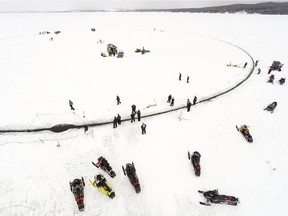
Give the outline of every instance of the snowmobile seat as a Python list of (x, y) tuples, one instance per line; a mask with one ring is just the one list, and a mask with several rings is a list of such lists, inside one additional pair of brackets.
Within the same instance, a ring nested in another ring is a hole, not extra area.
[(201, 157), (201, 154), (197, 151), (196, 150), (193, 154), (193, 156), (195, 156), (199, 158)]

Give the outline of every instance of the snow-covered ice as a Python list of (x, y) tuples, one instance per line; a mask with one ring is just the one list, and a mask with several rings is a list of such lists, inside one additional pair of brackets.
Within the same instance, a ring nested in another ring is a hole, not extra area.
[[(266, 215), (283, 216), (288, 214), (286, 202), (288, 195), (287, 135), (288, 117), (287, 84), (279, 85), (278, 80), (287, 76), (287, 16), (234, 14), (145, 13), (98, 12), (94, 13), (0, 13), (0, 87), (1, 95), (0, 130), (13, 129), (31, 129), (67, 123), (82, 124), (112, 121), (118, 112), (124, 119), (129, 118), (132, 103), (145, 115), (172, 109), (166, 101), (169, 94), (175, 97), (175, 108), (185, 106), (188, 97), (192, 102), (195, 94), (200, 101), (227, 90), (246, 78), (252, 69), (253, 60), (259, 60), (259, 64), (247, 81), (229, 93), (192, 107), (190, 113), (184, 109), (143, 119), (134, 123), (124, 122), (114, 130), (111, 124), (89, 128), (85, 135), (82, 129), (74, 129), (59, 133), (49, 131), (34, 133), (2, 133), (0, 137), (0, 195), (0, 215), (133, 215), (162, 216), (207, 215), (246, 215), (261, 216)], [(93, 188), (88, 180), (101, 171), (92, 166), (91, 161), (96, 161), (100, 155), (106, 157), (117, 175), (113, 180), (105, 172), (104, 175), (115, 191), (116, 197), (112, 200)], [(217, 189), (221, 193), (239, 197), (241, 203), (237, 207), (215, 204), (210, 207), (198, 205), (204, 198), (197, 190)], [(80, 213), (69, 187), (69, 181), (82, 176), (85, 180), (85, 211)], [(142, 190), (137, 195), (127, 177), (123, 175), (121, 166), (134, 161)], [(200, 177), (196, 177), (187, 155), (188, 151), (200, 151), (202, 172)], [(107, 43), (114, 44), (124, 51), (124, 58), (101, 57), (101, 52), (105, 52)], [(284, 63), (282, 72), (274, 71), (275, 79), (274, 84), (267, 83), (269, 66), (275, 59)], [(248, 143), (234, 126), (247, 123), (254, 139), (254, 143)], [(278, 105), (273, 114), (262, 110), (273, 101), (277, 101)], [(147, 134), (142, 136), (140, 127), (143, 121), (147, 124)], [(143, 55), (133, 52), (142, 47), (151, 51)], [(74, 102), (75, 112), (70, 111), (68, 99)], [(116, 105), (116, 95), (120, 96), (122, 104)], [(43, 31), (50, 31), (51, 34), (39, 35)], [(231, 63), (240, 67), (227, 67)], [(258, 67), (263, 71), (257, 76)], [(183, 80), (177, 80), (180, 72)], [(242, 68), (245, 62), (249, 63), (246, 68)], [(191, 82), (185, 83), (188, 75)], [(97, 29), (92, 33), (91, 28)], [(61, 30), (60, 34), (53, 33)]]

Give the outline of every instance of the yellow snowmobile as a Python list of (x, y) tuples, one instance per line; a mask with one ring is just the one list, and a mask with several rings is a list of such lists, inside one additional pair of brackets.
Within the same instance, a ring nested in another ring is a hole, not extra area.
[(98, 188), (99, 190), (110, 198), (113, 199), (115, 197), (115, 193), (108, 182), (106, 180), (104, 176), (100, 173), (98, 175), (94, 176), (94, 182), (91, 182), (93, 181), (89, 179), (90, 182), (94, 188)]

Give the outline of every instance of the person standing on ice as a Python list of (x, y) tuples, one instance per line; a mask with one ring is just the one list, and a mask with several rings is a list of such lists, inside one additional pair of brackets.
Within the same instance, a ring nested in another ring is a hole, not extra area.
[(69, 105), (71, 109), (71, 110), (75, 110), (74, 106), (73, 108), (73, 103), (70, 99), (69, 101)]
[(258, 65), (259, 60), (256, 60), (255, 65), (256, 68)]
[(146, 126), (147, 126), (144, 122), (141, 126), (142, 134), (146, 134)]
[(180, 72), (179, 75), (179, 81), (181, 81), (182, 74)]
[(187, 101), (187, 112), (189, 112), (192, 104), (188, 98)]
[(167, 103), (171, 103), (172, 96), (171, 93), (168, 97)]
[(247, 63), (246, 61), (243, 67), (245, 69), (247, 65)]
[(120, 98), (117, 94), (116, 98), (117, 102), (117, 105), (121, 104)]
[(137, 112), (137, 118), (139, 122), (141, 119), (141, 113), (139, 109)]
[(118, 118), (114, 117), (113, 124), (113, 128), (117, 128), (117, 119)]
[(131, 118), (131, 123), (135, 122), (135, 112), (132, 112), (130, 116)]
[(118, 113), (117, 116), (116, 120), (117, 118), (117, 122), (120, 126), (121, 122), (121, 117)]
[(197, 98), (198, 97), (194, 96), (193, 103), (194, 106), (197, 102)]
[(136, 111), (136, 105), (134, 103), (131, 107), (132, 109), (132, 113), (134, 113), (135, 115)]
[(189, 76), (187, 76), (187, 78), (186, 82), (189, 83)]
[(174, 106), (174, 102), (175, 100), (173, 96), (170, 104), (170, 106), (174, 107), (172, 106)]

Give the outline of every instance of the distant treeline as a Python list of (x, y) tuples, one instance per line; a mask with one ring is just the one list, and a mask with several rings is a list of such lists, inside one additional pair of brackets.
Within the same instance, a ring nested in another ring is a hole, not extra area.
[(163, 12), (179, 12), (200, 13), (235, 13), (244, 12), (248, 14), (258, 13), (259, 14), (272, 14), (287, 15), (288, 13), (288, 2), (277, 3), (273, 2), (266, 2), (268, 3), (248, 4), (236, 4), (224, 6), (211, 7), (197, 8), (188, 8), (170, 9), (166, 9), (144, 10), (136, 10), (139, 11), (153, 11), (158, 12), (156, 11)]

